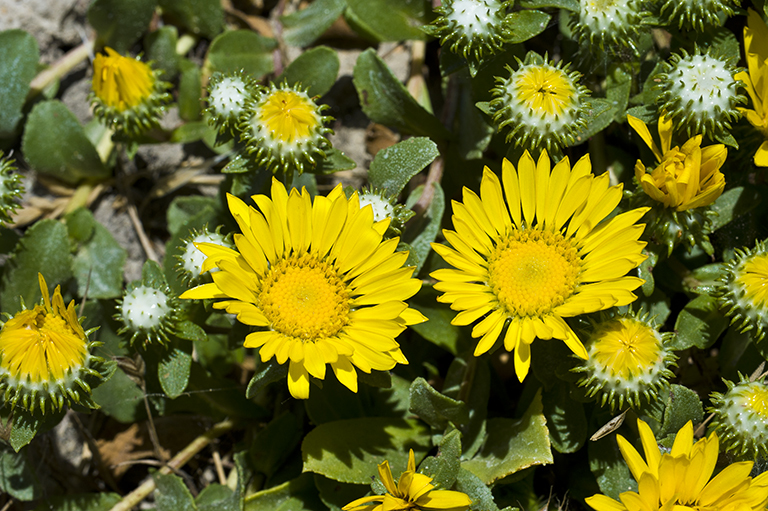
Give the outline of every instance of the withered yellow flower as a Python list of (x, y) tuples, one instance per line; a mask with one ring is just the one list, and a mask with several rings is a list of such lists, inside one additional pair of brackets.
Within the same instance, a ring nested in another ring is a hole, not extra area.
[(148, 99), (152, 94), (155, 82), (153, 71), (149, 65), (136, 59), (122, 56), (108, 46), (105, 50), (108, 55), (97, 54), (93, 62), (94, 69), (92, 87), (94, 94), (107, 106), (120, 111), (135, 107)]
[(680, 211), (711, 205), (722, 194), (726, 180), (720, 170), (727, 157), (727, 149), (722, 143), (701, 148), (702, 136), (698, 135), (690, 139), (681, 147), (671, 145), (673, 128), (671, 119), (665, 117), (659, 118), (658, 129), (661, 141), (661, 149), (657, 146), (644, 122), (628, 114), (629, 124), (640, 136), (657, 157), (658, 163), (650, 172), (639, 159), (635, 166), (635, 175), (643, 190), (649, 197), (669, 208)]

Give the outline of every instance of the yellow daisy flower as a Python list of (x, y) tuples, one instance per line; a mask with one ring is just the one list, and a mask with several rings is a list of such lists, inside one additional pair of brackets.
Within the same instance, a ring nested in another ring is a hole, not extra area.
[(91, 386), (85, 380), (88, 375), (100, 377), (100, 373), (92, 369), (94, 364), (103, 360), (90, 354), (91, 349), (100, 343), (88, 342), (88, 335), (81, 326), (75, 311), (74, 301), (65, 307), (59, 286), (57, 286), (51, 299), (44, 277), (38, 273), (39, 282), (44, 304), (20, 311), (6, 322), (0, 331), (0, 390), (5, 390), (5, 399), (13, 408), (20, 401), (22, 406), (32, 412), (38, 407), (42, 411), (60, 409), (70, 401), (90, 403)]
[(641, 252), (646, 243), (638, 241), (644, 226), (635, 224), (649, 208), (634, 209), (603, 222), (618, 204), (622, 196), (622, 185), (610, 187), (608, 173), (595, 178), (588, 155), (581, 158), (572, 169), (567, 157), (552, 168), (547, 154), (544, 150), (537, 164), (527, 151), (519, 161), (517, 170), (506, 158), (502, 166), (502, 181), (486, 167), (482, 179), (479, 196), (465, 187), (462, 202), (454, 202), (452, 219), (455, 230), (443, 230), (445, 237), (452, 247), (433, 243), (433, 248), (453, 269), (440, 269), (430, 275), (438, 281), (434, 288), (444, 293), (438, 299), (460, 312), (451, 322), (456, 325), (468, 325), (483, 318), (472, 330), (472, 336), (480, 339), (474, 352), (477, 357), (492, 348), (508, 321), (504, 344), (508, 351), (514, 351), (515, 370), (520, 382), (527, 376), (530, 364), (530, 344), (536, 339), (562, 339), (577, 356), (588, 358), (584, 346), (563, 318), (629, 304), (637, 298), (633, 292), (644, 280), (625, 274), (646, 259)]
[(171, 97), (163, 91), (170, 85), (158, 79), (157, 73), (148, 64), (137, 59), (120, 55), (111, 48), (106, 47), (105, 51), (107, 55), (97, 54), (93, 62), (92, 99), (95, 114), (106, 124), (118, 131), (123, 131), (134, 134), (142, 132), (157, 124), (162, 113), (161, 105), (169, 101)]
[(654, 200), (677, 211), (683, 211), (712, 204), (724, 192), (725, 180), (720, 170), (727, 157), (727, 149), (722, 143), (701, 148), (702, 136), (698, 135), (690, 139), (681, 147), (671, 145), (673, 126), (672, 120), (667, 117), (660, 117), (658, 124), (658, 129), (661, 140), (661, 149), (656, 145), (646, 125), (638, 118), (628, 115), (629, 124), (634, 129), (653, 152), (659, 164), (649, 173), (641, 161), (637, 161), (635, 167), (635, 175), (644, 192)]
[(402, 267), (408, 256), (407, 252), (396, 252), (399, 238), (381, 241), (390, 221), (374, 223), (372, 208), (360, 208), (357, 193), (347, 200), (339, 184), (327, 197), (317, 196), (312, 200), (306, 189), (288, 191), (276, 178), (272, 183), (271, 199), (261, 194), (252, 197), (260, 210), (247, 205), (235, 196), (228, 195), (229, 208), (243, 233), (233, 235), (237, 250), (204, 242), (196, 245), (207, 257), (202, 270), (220, 269), (210, 274), (214, 282), (195, 287), (180, 296), (187, 299), (224, 299), (212, 305), (233, 314), (243, 323), (263, 328), (246, 336), (244, 347), (259, 348), (263, 363), (274, 357), (280, 365), (290, 360), (288, 382), (290, 393), (297, 398), (307, 398), (309, 394), (309, 376), (325, 379), (326, 364), (330, 364), (338, 380), (353, 392), (357, 391), (357, 368), (365, 372), (392, 369), (397, 363), (408, 364), (395, 339), (408, 325), (421, 323), (427, 319), (404, 302), (421, 288), (421, 280), (411, 278), (413, 267)]
[(735, 79), (740, 80), (744, 83), (752, 103), (753, 109), (737, 108), (751, 124), (760, 131), (766, 140), (762, 142), (754, 157), (755, 165), (762, 167), (768, 167), (768, 27), (759, 14), (754, 9), (748, 9), (748, 16), (747, 25), (744, 29), (744, 44), (748, 71), (743, 71), (735, 75)]
[(622, 436), (617, 435), (620, 450), (633, 476), (638, 483), (638, 490), (620, 493), (620, 502), (601, 494), (594, 495), (586, 499), (586, 503), (597, 511), (652, 511), (657, 510), (672, 511), (697, 510), (718, 511), (723, 510), (762, 511), (768, 503), (768, 471), (754, 478), (749, 477), (754, 462), (732, 463), (712, 479), (719, 452), (718, 436), (714, 433), (694, 443), (693, 438), (693, 427), (690, 421), (677, 433), (671, 452), (662, 453), (649, 426), (639, 419), (638, 426), (645, 455), (645, 461), (635, 448)]
[(410, 450), (408, 463), (406, 471), (401, 474), (399, 481), (395, 484), (388, 461), (378, 464), (378, 470), (380, 479), (387, 491), (385, 495), (376, 495), (360, 498), (343, 507), (342, 511), (395, 511), (399, 510), (428, 511), (465, 511), (471, 504), (471, 500), (465, 493), (447, 490), (435, 490), (430, 477), (416, 472), (414, 452)]

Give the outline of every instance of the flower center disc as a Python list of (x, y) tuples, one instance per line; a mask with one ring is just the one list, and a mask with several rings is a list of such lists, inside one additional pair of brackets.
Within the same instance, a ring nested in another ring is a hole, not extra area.
[(543, 111), (550, 115), (559, 115), (574, 105), (575, 91), (568, 76), (560, 68), (534, 67), (519, 77), (514, 84), (517, 91), (512, 93), (512, 97), (518, 97), (528, 107), (538, 112)]
[(622, 319), (608, 323), (597, 330), (593, 336), (595, 340), (594, 351), (595, 361), (615, 377), (628, 378), (641, 373), (656, 365), (661, 351), (661, 343), (654, 330), (642, 323), (630, 319), (622, 318)]
[(350, 310), (349, 297), (346, 287), (335, 269), (326, 262), (318, 260), (308, 254), (298, 255), (294, 254), (276, 264), (267, 272), (259, 298), (261, 310), (270, 321), (274, 330), (287, 336), (310, 340), (331, 337), (337, 334), (348, 322), (348, 315)]
[(756, 307), (765, 307), (768, 302), (768, 255), (763, 254), (751, 258), (744, 262), (736, 272), (737, 276), (736, 281), (745, 293), (744, 297)]
[(259, 116), (260, 120), (275, 137), (287, 142), (291, 142), (295, 139), (304, 139), (309, 137), (314, 127), (318, 125), (314, 107), (303, 96), (291, 91), (276, 91), (269, 96), (261, 107)]
[(757, 414), (763, 418), (768, 420), (768, 387), (763, 385), (759, 388), (754, 388), (746, 397), (746, 401), (745, 406), (753, 410)]
[(498, 244), (489, 258), (489, 284), (499, 301), (510, 314), (518, 316), (539, 316), (547, 313), (564, 302), (575, 291), (581, 267), (577, 250), (561, 234), (532, 229), (523, 231), (515, 230), (505, 239)]

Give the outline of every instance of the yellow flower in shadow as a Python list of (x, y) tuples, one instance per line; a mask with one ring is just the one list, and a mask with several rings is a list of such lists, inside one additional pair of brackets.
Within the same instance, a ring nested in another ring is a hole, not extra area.
[(754, 462), (741, 462), (731, 464), (712, 478), (719, 454), (719, 441), (716, 433), (693, 443), (693, 427), (690, 421), (677, 433), (671, 451), (662, 454), (649, 425), (638, 419), (639, 434), (645, 455), (645, 461), (635, 448), (622, 436), (617, 436), (620, 450), (634, 478), (638, 483), (638, 492), (629, 491), (619, 494), (620, 502), (601, 494), (594, 495), (586, 499), (586, 503), (597, 511), (685, 511), (702, 510), (713, 511), (728, 510), (753, 511), (764, 510), (768, 500), (768, 471), (754, 478), (749, 477)]
[(761, 132), (765, 138), (754, 156), (754, 161), (757, 166), (768, 167), (768, 27), (759, 14), (754, 9), (748, 9), (748, 16), (747, 25), (744, 29), (744, 47), (748, 69), (735, 75), (736, 79), (744, 83), (752, 103), (753, 109), (737, 108), (751, 124)]
[(471, 500), (465, 493), (447, 490), (435, 490), (430, 477), (416, 472), (414, 452), (410, 450), (408, 463), (406, 471), (402, 473), (396, 485), (387, 460), (377, 466), (380, 478), (387, 491), (385, 495), (376, 495), (360, 498), (342, 507), (343, 511), (461, 511), (468, 509), (471, 504)]
[(105, 48), (107, 55), (97, 54), (94, 60), (92, 86), (95, 95), (107, 106), (122, 112), (127, 109), (136, 107), (150, 98), (154, 89), (155, 77), (149, 65), (136, 59), (122, 56), (109, 47)]
[(702, 136), (698, 135), (690, 139), (681, 147), (671, 145), (673, 128), (671, 119), (667, 117), (659, 118), (658, 129), (661, 141), (661, 149), (657, 146), (644, 122), (628, 114), (629, 125), (634, 129), (653, 152), (659, 163), (650, 173), (639, 159), (635, 166), (635, 175), (644, 192), (654, 200), (661, 203), (667, 208), (682, 211), (710, 205), (722, 194), (725, 184), (724, 175), (719, 171), (727, 157), (727, 149), (722, 143), (701, 148)]

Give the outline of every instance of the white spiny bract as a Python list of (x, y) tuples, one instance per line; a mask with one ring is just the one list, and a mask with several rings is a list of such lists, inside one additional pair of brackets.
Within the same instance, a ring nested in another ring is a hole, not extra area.
[(131, 341), (131, 345), (140, 340), (144, 346), (155, 343), (162, 344), (169, 342), (169, 336), (178, 320), (177, 316), (178, 304), (168, 288), (164, 290), (144, 285), (135, 285), (127, 290), (122, 300), (119, 304), (117, 318), (125, 324), (119, 333), (131, 332)]
[(440, 37), (441, 43), (448, 46), (452, 52), (477, 61), (486, 55), (496, 53), (512, 34), (505, 24), (508, 9), (512, 6), (513, 2), (506, 0), (447, 0), (434, 11), (440, 15), (427, 30), (431, 34)]
[(574, 35), (580, 44), (604, 52), (624, 48), (631, 50), (635, 55), (639, 54), (637, 43), (640, 36), (638, 28), (646, 13), (640, 10), (637, 2), (633, 0), (581, 0), (579, 15), (573, 15), (571, 25)]
[[(207, 257), (202, 251), (197, 248), (195, 244), (202, 243), (208, 243), (230, 247), (229, 243), (225, 242), (225, 236), (217, 232), (208, 232), (205, 228), (202, 232), (194, 234), (187, 240), (183, 244), (183, 251), (179, 257), (179, 267), (185, 280), (191, 281), (195, 280), (201, 276), (204, 263)], [(217, 272), (217, 269), (212, 270)]]
[(662, 91), (659, 96), (660, 114), (669, 117), (679, 129), (684, 128), (689, 136), (700, 134), (712, 138), (725, 136), (731, 128), (731, 122), (739, 119), (741, 115), (736, 106), (746, 102), (746, 98), (738, 90), (744, 86), (733, 77), (739, 71), (729, 61), (707, 54), (689, 54), (683, 50), (682, 55), (673, 55), (670, 63), (666, 63), (665, 72), (658, 76), (659, 82), (658, 88)]
[(208, 107), (206, 111), (209, 117), (210, 124), (217, 127), (221, 131), (233, 129), (244, 111), (246, 103), (251, 99), (256, 89), (255, 81), (243, 72), (228, 74), (215, 73), (211, 78), (208, 88)]
[(394, 208), (392, 204), (377, 193), (371, 192), (364, 192), (359, 195), (359, 201), (361, 209), (369, 205), (372, 207), (374, 219), (374, 222), (378, 222), (387, 218), (393, 219), (394, 213)]
[(11, 214), (20, 206), (18, 202), (24, 191), (20, 176), (16, 171), (13, 160), (4, 157), (3, 152), (0, 150), (0, 225), (12, 222)]
[(726, 18), (734, 15), (734, 10), (740, 6), (740, 0), (666, 0), (660, 10), (660, 20), (667, 25), (677, 25), (677, 29), (692, 29), (703, 33), (707, 27), (722, 25), (721, 15)]
[(726, 452), (731, 452), (746, 459), (768, 458), (768, 386), (763, 379), (750, 382), (748, 378), (741, 376), (739, 384), (724, 380), (729, 390), (724, 394), (715, 392), (710, 397), (713, 406), (707, 410), (714, 415), (711, 427), (717, 434)]

